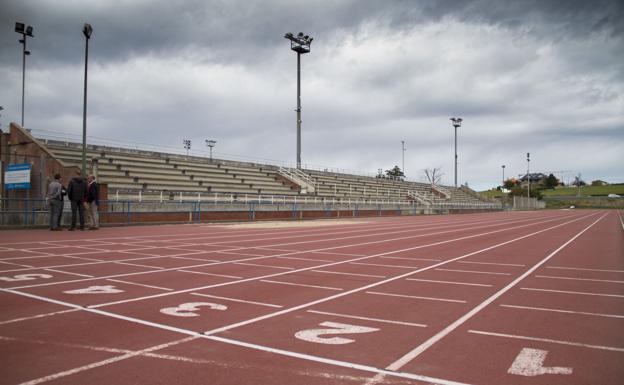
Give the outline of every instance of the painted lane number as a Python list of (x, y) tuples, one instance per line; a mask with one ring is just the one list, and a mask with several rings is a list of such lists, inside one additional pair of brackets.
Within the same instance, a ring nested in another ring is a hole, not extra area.
[(543, 366), (545, 360), (548, 353), (548, 351), (544, 350), (528, 348), (523, 348), (516, 358), (511, 366), (508, 370), (509, 374), (531, 377), (547, 374), (554, 374), (567, 375), (572, 374), (574, 368), (568, 367), (547, 367)]
[(105, 285), (103, 286), (91, 286), (86, 288), (64, 291), (62, 293), (71, 294), (117, 294), (125, 291), (118, 289), (111, 285)]
[(160, 310), (161, 313), (173, 316), (182, 317), (195, 317), (200, 315), (195, 312), (201, 307), (208, 307), (213, 310), (220, 310), (222, 311), (227, 310), (227, 306), (219, 304), (206, 302), (193, 302), (189, 303), (184, 303), (176, 307), (172, 307), (164, 308)]
[(16, 275), (12, 277), (4, 276), (0, 277), (0, 281), (10, 282), (23, 281), (39, 279), (47, 279), (52, 278), (52, 275), (44, 274), (19, 274), (21, 275)]
[(342, 337), (323, 337), (324, 335), (355, 334), (375, 332), (381, 329), (367, 327), (326, 321), (318, 325), (327, 327), (323, 329), (309, 329), (300, 331), (295, 333), (295, 337), (302, 340), (310, 342), (335, 345), (354, 343), (355, 340)]

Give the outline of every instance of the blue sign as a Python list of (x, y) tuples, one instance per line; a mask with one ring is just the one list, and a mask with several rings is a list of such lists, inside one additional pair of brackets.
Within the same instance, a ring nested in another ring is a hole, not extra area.
[(25, 163), (23, 164), (12, 164), (8, 165), (5, 174), (4, 178), (6, 189), (10, 190), (17, 189), (31, 189), (31, 164)]

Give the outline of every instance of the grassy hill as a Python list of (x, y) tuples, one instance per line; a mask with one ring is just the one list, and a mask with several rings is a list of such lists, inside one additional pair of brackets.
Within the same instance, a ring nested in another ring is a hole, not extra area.
[[(580, 190), (580, 194), (582, 197), (593, 196), (606, 196), (610, 194), (616, 194), (624, 196), (624, 183), (612, 184), (604, 186), (582, 186)], [(544, 197), (576, 197), (578, 192), (577, 187), (573, 186), (570, 187), (567, 186), (563, 187), (558, 187), (553, 190), (546, 189), (540, 191)], [(480, 193), (491, 198), (496, 198), (504, 195), (502, 192), (495, 189), (480, 192)]]

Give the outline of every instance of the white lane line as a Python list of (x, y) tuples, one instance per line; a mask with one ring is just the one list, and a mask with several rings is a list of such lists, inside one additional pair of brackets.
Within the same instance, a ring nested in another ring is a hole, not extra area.
[(309, 252), (311, 253), (318, 254), (325, 254), (341, 256), (350, 257), (366, 257), (366, 255), (364, 254), (345, 253), (337, 252), (314, 251)]
[(132, 282), (122, 280), (114, 279), (107, 279), (107, 281), (115, 282), (120, 283), (131, 285), (138, 286), (160, 290), (167, 291), (173, 291), (174, 289), (167, 288), (156, 286), (143, 284)]
[(596, 296), (613, 297), (620, 298), (624, 298), (624, 295), (614, 294), (595, 293), (589, 292), (567, 291), (561, 290), (534, 288), (532, 288), (524, 287), (519, 289), (523, 290), (534, 291), (547, 292), (567, 294), (581, 295)]
[(277, 259), (299, 260), (304, 261), (321, 262), (325, 262), (328, 263), (337, 262), (334, 260), (329, 260), (315, 259), (309, 258), (293, 257), (283, 256), (274, 257)]
[(77, 276), (82, 277), (90, 278), (94, 278), (94, 276), (85, 274), (76, 273), (60, 270), (56, 269), (46, 268), (45, 271), (48, 271), (60, 273), (64, 274)]
[(117, 264), (133, 266), (139, 267), (148, 268), (159, 270), (162, 270), (166, 268), (153, 266), (137, 264), (133, 263), (116, 261), (112, 261), (112, 263)]
[(403, 298), (418, 299), (447, 302), (460, 303), (466, 303), (466, 301), (462, 300), (451, 299), (439, 298), (416, 296), (400, 294), (390, 293), (378, 292), (370, 291), (366, 291), (365, 294), (370, 294), (384, 296), (399, 297)]
[(314, 288), (329, 290), (340, 291), (345, 290), (342, 288), (330, 287), (324, 286), (320, 286), (304, 284), (295, 283), (279, 281), (261, 279), (260, 282), (263, 282), (277, 284), (295, 286)]
[(553, 266), (548, 266), (547, 269), (560, 269), (571, 270), (586, 271), (603, 272), (624, 273), (624, 270), (620, 270), (602, 269), (581, 268), (572, 267), (554, 266)]
[(193, 292), (189, 294), (193, 295), (200, 296), (209, 298), (227, 300), (227, 301), (243, 303), (256, 305), (269, 307), (276, 308), (283, 308), (283, 306), (282, 305), (278, 305), (272, 304), (253, 301), (239, 299), (228, 297), (217, 296)]
[(353, 273), (340, 272), (321, 270), (310, 270), (313, 272), (327, 274), (343, 275), (352, 276), (366, 277), (375, 278), (386, 278), (386, 276), (376, 275), (363, 274)]
[(205, 272), (201, 272), (189, 270), (181, 269), (183, 270), (175, 270), (177, 271), (187, 273), (205, 275), (219, 277), (235, 279), (241, 279), (244, 277), (237, 276), (209, 273)]
[(594, 345), (575, 342), (558, 340), (526, 336), (515, 335), (482, 331), (474, 330), (468, 330), (469, 333), (491, 336), (509, 338), (552, 343), (580, 347), (611, 351), (624, 352), (624, 348), (598, 345)]
[(358, 265), (368, 266), (383, 267), (395, 268), (408, 269), (417, 269), (420, 268), (416, 266), (412, 266), (392, 265), (382, 264), (368, 263), (354, 262), (349, 263), (349, 264)]
[(35, 268), (35, 266), (29, 265), (21, 264), (10, 262), (4, 261), (0, 261), (0, 263), (8, 265), (11, 265), (11, 267), (18, 266), (18, 267), (27, 268)]
[(291, 267), (275, 266), (259, 264), (248, 263), (244, 262), (234, 262), (231, 264), (248, 266), (261, 267), (270, 268), (274, 269), (287, 270), (293, 270), (296, 268)]
[(32, 316), (25, 317), (8, 320), (2, 321), (0, 321), (0, 325), (29, 320), (33, 319), (42, 318), (59, 314), (62, 314), (70, 312), (78, 311), (78, 309), (68, 309), (70, 310), (66, 310), (48, 313), (44, 314), (40, 314)]
[(434, 270), (443, 271), (453, 272), (468, 273), (480, 274), (499, 275), (512, 275), (509, 273), (496, 272), (482, 271), (476, 271), (468, 270), (454, 269), (438, 268)]
[(191, 258), (187, 257), (179, 257), (173, 256), (167, 258), (177, 259), (194, 261), (209, 262), (221, 262), (220, 260), (208, 259)]
[(556, 279), (567, 280), (588, 281), (596, 282), (617, 283), (624, 283), (624, 281), (614, 280), (590, 279), (588, 278), (564, 277), (554, 276), (547, 276), (538, 275), (534, 276), (537, 278)]
[(518, 309), (527, 310), (543, 311), (569, 314), (573, 314), (594, 316), (612, 318), (624, 318), (624, 315), (604, 314), (598, 313), (584, 312), (559, 309), (533, 307), (514, 305), (501, 304), (500, 306), (502, 307)]
[(421, 327), (428, 327), (424, 324), (414, 323), (399, 321), (374, 318), (359, 316), (344, 314), (328, 312), (311, 310), (307, 310), (307, 312), (316, 314), (327, 315), (343, 318), (355, 319), (362, 320), (378, 322), (383, 323), (393, 324), (406, 326)]
[(468, 261), (460, 261), (457, 263), (470, 264), (475, 264), (488, 265), (503, 266), (520, 267), (524, 267), (527, 265), (521, 264), (501, 263), (484, 262)]
[[(494, 294), (449, 325), (390, 365), (385, 369), (394, 370), (398, 370), (418, 356), (464, 323), (487, 306), (506, 293), (544, 264), (548, 262), (552, 257), (583, 234), (606, 216), (606, 213), (574, 236), (543, 259), (503, 288)], [(527, 237), (525, 236), (519, 239)]]
[(397, 257), (389, 256), (383, 256), (379, 258), (386, 259), (394, 259), (401, 260), (420, 261), (439, 262), (443, 260), (439, 259), (421, 258)]
[(494, 285), (488, 284), (469, 283), (465, 282), (446, 281), (436, 280), (423, 279), (413, 278), (406, 278), (406, 280), (411, 281), (417, 281), (435, 283), (439, 283), (457, 285), (473, 286), (482, 287), (491, 287)]

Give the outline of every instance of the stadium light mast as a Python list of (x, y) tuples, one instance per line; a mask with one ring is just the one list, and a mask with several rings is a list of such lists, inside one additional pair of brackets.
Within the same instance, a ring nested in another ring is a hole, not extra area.
[(527, 183), (528, 181), (527, 188), (527, 198), (530, 198), (530, 189), (531, 185), (530, 174), (530, 154), (531, 153), (527, 152)]
[(501, 168), (502, 166), (502, 187), (504, 187), (505, 181), (505, 169), (506, 165), (502, 165)]
[(297, 169), (301, 169), (301, 122), (302, 124), (301, 115), (301, 76), (300, 72), (301, 54), (310, 53), (310, 46), (313, 38), (300, 32), (295, 36), (294, 34), (289, 32), (283, 36), (291, 41), (291, 49), (297, 53), (297, 110), (296, 108), (297, 116)]
[(86, 142), (87, 120), (87, 82), (88, 60), (88, 52), (89, 42), (93, 29), (91, 25), (87, 23), (85, 23), (82, 31), (85, 37), (85, 68), (84, 73), (83, 114), (83, 126), (82, 149), (82, 176), (85, 177), (87, 176), (86, 167)]
[(23, 54), (22, 93), (21, 126), (24, 127), (24, 114), (25, 92), (25, 64), (26, 56), (31, 54), (26, 48), (27, 44), (27, 37), (34, 37), (33, 32), (33, 27), (29, 25), (30, 26), (25, 26), (25, 24), (20, 22), (15, 22), (15, 32), (16, 32), (22, 35), (22, 37), (19, 41), (23, 46)]
[(405, 160), (404, 162), (406, 148), (405, 147), (405, 141), (403, 140), (401, 141), (402, 145), (402, 169), (404, 177), (405, 175)]
[(205, 141), (207, 146), (208, 146), (210, 150), (210, 154), (209, 158), (212, 163), (213, 158), (212, 157), (212, 151), (215, 146), (217, 142), (216, 140), (210, 140), (206, 139)]
[(184, 148), (185, 148), (187, 152), (187, 157), (189, 154), (189, 152), (191, 148), (191, 140), (189, 139), (184, 139), (183, 142)]
[(454, 127), (454, 133), (455, 131), (454, 138), (454, 146), (455, 150), (454, 157), (454, 186), (457, 187), (457, 166), (458, 162), (457, 149), (457, 128), (460, 127), (463, 120), (462, 118), (457, 118), (453, 117), (449, 119), (453, 122), (452, 124)]

